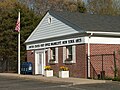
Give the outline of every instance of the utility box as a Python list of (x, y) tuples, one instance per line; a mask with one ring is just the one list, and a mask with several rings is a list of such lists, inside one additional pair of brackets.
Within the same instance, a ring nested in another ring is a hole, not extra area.
[(100, 73), (101, 79), (105, 79), (105, 71), (100, 71)]

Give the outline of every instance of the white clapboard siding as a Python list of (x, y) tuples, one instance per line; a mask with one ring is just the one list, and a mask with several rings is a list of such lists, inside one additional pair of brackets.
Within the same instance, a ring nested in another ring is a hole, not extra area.
[(76, 46), (74, 44), (72, 47), (72, 57), (73, 63), (76, 63)]
[(57, 64), (58, 62), (58, 47), (56, 47), (55, 50), (55, 58)]
[[(48, 38), (56, 37), (70, 34), (78, 33), (78, 31), (77, 31), (71, 27), (64, 23), (60, 20), (59, 20), (51, 15), (50, 16), (49, 11), (44, 17), (41, 22), (40, 22), (36, 28), (28, 38), (26, 41), (26, 43), (29, 42), (33, 41), (40, 40)], [(50, 18), (51, 16), (51, 21), (52, 19), (51, 23), (48, 22), (48, 18)]]
[(65, 63), (66, 57), (66, 47), (64, 45), (63, 50), (63, 63)]

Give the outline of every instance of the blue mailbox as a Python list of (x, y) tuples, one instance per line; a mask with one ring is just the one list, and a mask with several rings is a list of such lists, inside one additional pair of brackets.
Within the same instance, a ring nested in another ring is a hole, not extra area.
[(21, 65), (21, 74), (32, 74), (33, 66), (31, 62), (23, 62)]
[(24, 61), (21, 65), (21, 74), (25, 74), (25, 63)]
[(32, 74), (32, 69), (33, 71), (32, 67), (33, 69), (32, 65), (33, 66), (31, 62), (26, 62), (26, 74)]

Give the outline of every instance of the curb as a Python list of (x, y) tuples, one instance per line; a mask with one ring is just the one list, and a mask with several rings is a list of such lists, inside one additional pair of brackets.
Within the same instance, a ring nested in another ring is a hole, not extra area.
[[(9, 78), (13, 78), (13, 79), (15, 78), (19, 79), (32, 80), (37, 80), (45, 82), (58, 83), (63, 83), (64, 84), (65, 83), (74, 85), (73, 84), (72, 82), (64, 81), (66, 80), (62, 81), (64, 80), (60, 80), (61, 78), (53, 77), (45, 77), (41, 75), (22, 75), (14, 74), (8, 73), (10, 74), (6, 73), (0, 73), (0, 77), (1, 76)], [(58, 79), (59, 79), (59, 80), (58, 80)]]
[(61, 83), (65, 84), (63, 83), (68, 84), (74, 85), (83, 84), (88, 84), (103, 83), (109, 82), (111, 81), (101, 80), (95, 80), (91, 79), (77, 78), (70, 78), (72, 77), (68, 78), (64, 78), (50, 77), (45, 77), (41, 75), (20, 75), (13, 73), (0, 73), (0, 77), (1, 76), (12, 78), (29, 79), (27, 80), (39, 80), (45, 82), (57, 83)]

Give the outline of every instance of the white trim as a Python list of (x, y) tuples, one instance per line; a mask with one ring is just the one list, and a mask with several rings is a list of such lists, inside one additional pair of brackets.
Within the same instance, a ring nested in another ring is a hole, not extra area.
[(31, 44), (27, 44), (26, 47), (27, 50), (40, 49), (54, 47), (63, 46), (70, 45), (79, 44), (83, 44), (85, 39), (83, 38), (85, 37), (79, 37), (77, 38), (73, 38), (61, 40), (59, 40), (48, 42), (41, 43)]
[(53, 59), (53, 49), (50, 48), (50, 59)]
[(37, 74), (37, 65), (36, 67), (37, 63), (37, 59), (36, 61), (37, 55), (35, 51), (35, 74)]
[(72, 60), (73, 62), (71, 63), (76, 63), (76, 46), (74, 44), (72, 47)]
[[(68, 54), (69, 56), (69, 50), (67, 46), (66, 47), (66, 58), (69, 58)], [(71, 47), (72, 47), (72, 46), (71, 45)]]
[(120, 32), (101, 32), (97, 31), (99, 32), (95, 31), (96, 32), (92, 31), (88, 31), (85, 33), (91, 33), (95, 34), (93, 33), (97, 34), (108, 35), (120, 35)]
[(44, 68), (46, 65), (46, 55), (45, 57), (46, 54), (44, 49), (44, 53), (43, 58), (44, 56), (43, 64), (44, 62), (43, 67), (43, 75), (45, 75), (45, 71)]
[[(85, 37), (73, 38), (63, 40), (59, 40), (48, 42), (41, 43), (31, 44), (26, 45), (26, 48), (27, 50), (40, 49), (54, 47), (65, 46), (70, 45), (81, 44), (86, 43), (87, 45), (88, 41), (88, 36)], [(120, 44), (120, 38), (108, 37), (91, 37), (91, 39), (90, 43), (93, 44)], [(69, 43), (67, 42), (71, 40), (75, 41), (73, 42), (75, 43)], [(75, 42), (78, 40), (82, 40), (79, 42)], [(66, 43), (62, 43), (65, 42), (66, 41)], [(56, 43), (58, 44), (53, 44)], [(45, 45), (48, 44), (50, 45)]]
[[(48, 47), (48, 63), (50, 63), (50, 59), (54, 59), (52, 57), (53, 55), (51, 54), (53, 54), (50, 47), (49, 49)], [(56, 47), (55, 50), (55, 61), (51, 63), (58, 63), (58, 47)]]
[[(93, 44), (120, 44), (120, 38), (106, 37), (91, 37), (90, 43)], [(88, 43), (88, 38), (90, 37), (85, 37), (85, 43)]]
[[(45, 59), (45, 50), (36, 50), (35, 53), (35, 74), (41, 74), (44, 75), (44, 72), (45, 62), (46, 64)], [(38, 62), (37, 59), (38, 61), (37, 57), (38, 57), (37, 53), (41, 53), (43, 55), (42, 58), (42, 62), (41, 60), (42, 64), (41, 66), (42, 70), (41, 73), (38, 72), (38, 68), (40, 67), (37, 66)]]
[(91, 37), (89, 35), (88, 40), (88, 54), (87, 61), (87, 65), (88, 73), (87, 71), (88, 75), (87, 77), (90, 77), (90, 39)]
[(49, 47), (48, 50), (48, 64), (50, 59), (51, 55), (51, 51)]
[(55, 50), (55, 61), (56, 59), (55, 63), (58, 63), (58, 47), (56, 47)]
[(51, 24), (52, 22), (52, 17), (48, 17), (48, 24)]
[(68, 54), (69, 52), (66, 45), (65, 47), (64, 45), (63, 50), (63, 63), (76, 63), (76, 45), (72, 45), (72, 60), (70, 61), (66, 61), (68, 62), (64, 61), (68, 58)]
[(64, 46), (63, 49), (63, 63), (65, 63), (66, 57), (66, 46)]

